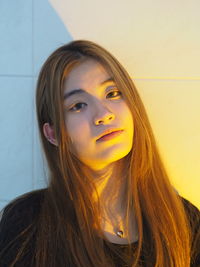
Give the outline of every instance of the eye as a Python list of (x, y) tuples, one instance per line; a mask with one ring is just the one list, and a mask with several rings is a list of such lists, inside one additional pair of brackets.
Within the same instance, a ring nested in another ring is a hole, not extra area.
[[(79, 112), (79, 110), (81, 109), (81, 107), (83, 107), (83, 105), (88, 105), (85, 103), (80, 102), (80, 103), (77, 103), (70, 108), (69, 111), (76, 111)], [(82, 104), (84, 104), (82, 105)]]
[(123, 95), (122, 94), (119, 90), (115, 90), (110, 92), (106, 95), (109, 96), (110, 94), (111, 98), (119, 98)]

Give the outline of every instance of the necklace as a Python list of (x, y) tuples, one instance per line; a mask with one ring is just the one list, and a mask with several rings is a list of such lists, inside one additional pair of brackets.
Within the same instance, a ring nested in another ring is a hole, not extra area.
[[(117, 237), (122, 238), (124, 237), (124, 232), (121, 228), (120, 230), (119, 224), (118, 222), (117, 226), (115, 226), (113, 227), (113, 231)], [(113, 224), (108, 221), (105, 217), (103, 217), (106, 222), (107, 220), (108, 224), (109, 224), (113, 226)]]
[(116, 235), (120, 238), (122, 238), (124, 233), (123, 232), (122, 230), (118, 230), (116, 233)]

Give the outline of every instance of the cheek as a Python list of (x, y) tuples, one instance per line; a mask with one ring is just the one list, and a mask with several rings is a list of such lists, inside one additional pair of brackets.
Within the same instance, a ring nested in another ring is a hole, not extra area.
[(72, 118), (67, 120), (66, 121), (66, 127), (69, 135), (73, 143), (76, 147), (84, 145), (85, 142), (86, 144), (87, 137), (91, 136), (90, 135), (90, 131), (89, 124), (82, 118)]
[(127, 117), (127, 124), (131, 127), (129, 128), (130, 130), (130, 134), (133, 138), (134, 132), (134, 123), (133, 116), (131, 112), (132, 111), (129, 111)]
[(128, 110), (127, 115), (127, 122), (131, 127), (129, 128), (133, 129), (134, 127), (134, 123), (133, 116), (130, 110)]
[(133, 118), (131, 110), (129, 108), (126, 103), (124, 103), (120, 106), (119, 106), (116, 112), (121, 115), (120, 116), (120, 117), (123, 122), (127, 125), (133, 126)]
[(121, 119), (123, 122), (126, 129), (128, 135), (128, 139), (133, 139), (134, 133), (134, 123), (133, 116), (131, 111), (127, 105), (124, 106), (124, 107), (119, 114), (120, 114), (121, 118)]

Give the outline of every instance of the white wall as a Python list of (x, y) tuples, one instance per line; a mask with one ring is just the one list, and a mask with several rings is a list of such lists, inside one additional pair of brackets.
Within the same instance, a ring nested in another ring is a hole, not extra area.
[(43, 163), (40, 148), (38, 142), (38, 137), (37, 126), (35, 118), (35, 85), (38, 73), (42, 63), (52, 51), (61, 45), (73, 39), (48, 1), (44, 0), (19, 0), (15, 1), (9, 0), (1, 0), (0, 3), (0, 105), (0, 202), (0, 210), (9, 201), (15, 197), (28, 191), (45, 186), (45, 173), (43, 169)]

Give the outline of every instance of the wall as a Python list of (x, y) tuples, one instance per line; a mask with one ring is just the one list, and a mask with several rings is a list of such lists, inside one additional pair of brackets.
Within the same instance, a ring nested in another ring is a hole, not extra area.
[(0, 209), (13, 198), (25, 192), (38, 188), (46, 186), (46, 174), (41, 151), (39, 144), (37, 126), (35, 115), (35, 86), (39, 70), (46, 57), (58, 47), (71, 40), (71, 36), (54, 10), (47, 0), (20, 0), (16, 1), (8, 0), (0, 0), (0, 31), (1, 35), (0, 44), (0, 126), (1, 130), (0, 147)]
[(180, 0), (172, 1), (158, 0), (150, 1), (128, 0), (124, 1), (120, 0), (101, 1), (83, 0), (64, 1), (58, 0), (20, 0), (16, 1), (6, 0), (0, 0), (0, 32), (3, 37), (0, 41), (0, 121), (1, 125), (0, 154), (0, 203), (2, 207), (11, 199), (24, 192), (45, 186), (46, 176), (41, 151), (39, 146), (34, 104), (35, 84), (40, 67), (45, 58), (57, 47), (73, 39), (87, 39), (95, 41), (102, 45), (113, 53), (127, 69), (136, 85), (146, 107), (163, 160), (166, 166), (172, 182), (180, 194), (200, 208), (199, 188), (200, 184), (200, 125), (199, 121), (200, 109), (199, 101), (200, 97), (200, 48), (200, 39), (199, 35), (200, 21), (199, 10), (200, 4), (198, 0)]

